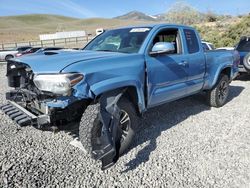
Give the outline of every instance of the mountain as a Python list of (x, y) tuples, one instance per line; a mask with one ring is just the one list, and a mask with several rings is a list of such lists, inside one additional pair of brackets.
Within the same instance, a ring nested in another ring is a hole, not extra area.
[(177, 2), (171, 5), (166, 12), (166, 13), (159, 14), (151, 16), (141, 12), (135, 11), (130, 12), (126, 14), (116, 17), (116, 19), (127, 20), (137, 20), (156, 21), (163, 21), (169, 23), (174, 23), (190, 25), (190, 24), (199, 23), (206, 20), (206, 16), (205, 14), (200, 12), (194, 8), (190, 5), (182, 1), (177, 1)]
[(156, 21), (157, 19), (157, 17), (149, 15), (147, 15), (144, 13), (137, 11), (132, 11), (128, 13), (114, 18), (114, 19), (129, 20), (137, 20), (152, 21)]

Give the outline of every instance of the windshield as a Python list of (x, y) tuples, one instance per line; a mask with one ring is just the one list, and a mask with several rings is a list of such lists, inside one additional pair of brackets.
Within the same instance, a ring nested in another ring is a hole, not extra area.
[(238, 45), (236, 49), (237, 50), (241, 52), (250, 52), (250, 38), (246, 38), (248, 39), (241, 40)]
[(116, 52), (129, 53), (138, 53), (146, 37), (151, 29), (152, 28), (145, 27), (147, 28), (131, 28), (119, 29), (107, 31), (93, 39), (83, 50), (104, 51)]

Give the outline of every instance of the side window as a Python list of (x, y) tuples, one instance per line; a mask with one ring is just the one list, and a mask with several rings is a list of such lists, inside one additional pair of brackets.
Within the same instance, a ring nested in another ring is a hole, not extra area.
[(178, 29), (165, 29), (161, 31), (154, 37), (153, 42), (151, 46), (153, 47), (157, 42), (169, 42), (173, 44), (175, 48), (175, 51), (171, 54), (181, 54), (182, 52), (181, 40), (180, 37)]
[(195, 53), (199, 51), (199, 45), (198, 40), (194, 31), (195, 30), (188, 29), (184, 29), (184, 32), (186, 40), (188, 51), (190, 54)]

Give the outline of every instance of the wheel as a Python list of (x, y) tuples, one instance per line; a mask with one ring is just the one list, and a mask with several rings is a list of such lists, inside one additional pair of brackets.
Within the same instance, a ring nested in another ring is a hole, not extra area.
[(7, 55), (5, 58), (6, 62), (7, 61), (12, 58), (14, 58), (14, 56), (12, 55)]
[(243, 64), (244, 66), (247, 71), (250, 72), (250, 53), (249, 53), (244, 57)]
[[(83, 114), (80, 122), (79, 131), (79, 138), (82, 144), (89, 154), (92, 154), (93, 149), (92, 148), (92, 147), (94, 143), (98, 143), (98, 137), (100, 137), (102, 128), (102, 124), (100, 120), (99, 119), (99, 114), (100, 104), (98, 103), (99, 104), (89, 105)], [(121, 98), (118, 102), (118, 106), (121, 110), (120, 123), (119, 125), (122, 131), (122, 137), (120, 141), (121, 144), (119, 152), (120, 155), (124, 154), (129, 147), (133, 140), (135, 132), (135, 129), (138, 123), (138, 117), (136, 111), (133, 104), (127, 99), (125, 98)]]
[(208, 101), (209, 105), (213, 107), (218, 107), (216, 108), (223, 106), (225, 104), (228, 97), (229, 91), (229, 79), (227, 75), (223, 74), (221, 74), (215, 86), (211, 90), (207, 92), (208, 96)]

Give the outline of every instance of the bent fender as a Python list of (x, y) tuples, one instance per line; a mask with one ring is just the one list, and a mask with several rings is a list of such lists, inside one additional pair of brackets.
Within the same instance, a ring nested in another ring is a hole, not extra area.
[(93, 157), (93, 158), (97, 160), (101, 160), (102, 164), (102, 170), (104, 170), (112, 166), (118, 161), (119, 157), (120, 143), (121, 135), (121, 131), (119, 128), (119, 120), (121, 113), (121, 111), (117, 104), (117, 103), (122, 96), (125, 91), (124, 89), (121, 93), (121, 91), (115, 92), (111, 92), (103, 95), (100, 99), (100, 115), (99, 117), (102, 124), (102, 133), (100, 138), (101, 144), (94, 144)]

